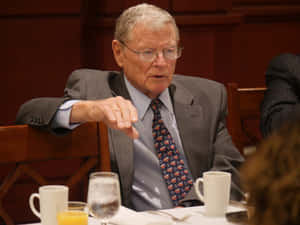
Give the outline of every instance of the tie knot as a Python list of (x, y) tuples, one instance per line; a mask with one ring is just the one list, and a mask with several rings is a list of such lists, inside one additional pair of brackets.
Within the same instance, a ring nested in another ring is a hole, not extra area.
[(153, 99), (150, 105), (151, 109), (155, 112), (157, 112), (161, 106), (162, 104), (162, 102), (158, 99)]

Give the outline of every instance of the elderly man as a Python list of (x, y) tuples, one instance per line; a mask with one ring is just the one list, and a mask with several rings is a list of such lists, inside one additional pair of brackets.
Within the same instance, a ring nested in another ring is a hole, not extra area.
[(74, 71), (71, 75), (66, 85), (64, 98), (40, 98), (31, 100), (22, 105), (17, 116), (17, 122), (49, 129), (57, 133), (66, 132), (87, 121), (102, 121), (108, 126), (109, 132), (111, 159), (112, 169), (120, 175), (122, 197), (122, 201), (125, 206), (138, 210), (160, 209), (169, 208), (180, 205), (192, 205), (198, 201), (193, 189), (193, 182), (197, 177), (201, 177), (204, 171), (217, 170), (232, 172), (232, 185), (231, 198), (237, 200), (241, 199), (242, 195), (239, 185), (238, 167), (243, 162), (243, 158), (233, 144), (226, 128), (226, 92), (224, 86), (216, 82), (200, 78), (178, 75), (174, 75), (177, 60), (181, 55), (182, 49), (179, 45), (179, 32), (174, 19), (168, 12), (155, 6), (147, 4), (141, 4), (125, 10), (117, 20), (114, 39), (112, 45), (115, 60), (122, 70), (121, 74), (117, 72), (82, 69)]

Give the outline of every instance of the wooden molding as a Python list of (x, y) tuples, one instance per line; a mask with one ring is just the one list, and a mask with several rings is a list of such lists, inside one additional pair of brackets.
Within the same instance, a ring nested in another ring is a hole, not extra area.
[(251, 5), (233, 6), (233, 12), (237, 12), (243, 14), (245, 17), (246, 21), (252, 21), (256, 19), (256, 20), (265, 21), (291, 21), (300, 20), (300, 5), (289, 4), (287, 5)]
[(0, 16), (22, 16), (45, 15), (64, 15), (75, 14), (79, 16), (81, 3), (80, 0), (66, 0), (62, 1), (58, 0), (47, 1), (31, 0), (30, 1), (26, 0), (10, 1), (5, 0), (1, 1)]
[(178, 0), (172, 0), (172, 9), (176, 12), (208, 12), (223, 11), (227, 11), (231, 9), (232, 5), (232, 0), (212, 0), (206, 1), (184, 0), (186, 1)]
[(234, 25), (242, 23), (243, 19), (242, 15), (238, 13), (216, 13), (212, 14), (199, 14), (181, 15), (175, 16), (176, 21), (179, 26), (202, 25)]
[[(243, 16), (239, 13), (215, 13), (211, 14), (207, 13), (204, 13), (200, 14), (178, 15), (174, 16), (178, 26), (188, 26), (209, 25), (234, 25), (242, 23), (243, 19)], [(87, 25), (90, 27), (105, 29), (113, 29), (115, 25), (115, 18), (111, 17), (98, 17), (95, 21), (94, 23)]]

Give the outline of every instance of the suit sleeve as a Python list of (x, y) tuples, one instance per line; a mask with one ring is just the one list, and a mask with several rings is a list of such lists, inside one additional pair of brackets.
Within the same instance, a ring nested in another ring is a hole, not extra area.
[(60, 105), (64, 102), (64, 98), (49, 98), (43, 97), (45, 98), (36, 98), (28, 101), (21, 105), (17, 114), (16, 120), (16, 124), (27, 124), (31, 126), (33, 126), (40, 129), (49, 130), (50, 128), (51, 121)]
[(266, 74), (266, 82), (267, 90), (264, 97), (263, 101), (261, 105), (261, 113), (260, 128), (263, 136), (267, 136), (274, 130), (279, 128), (283, 124), (288, 121), (296, 120), (300, 118), (300, 106), (299, 102), (300, 92), (300, 57), (292, 54), (283, 54), (273, 58), (270, 63), (267, 69)]
[(78, 99), (81, 97), (82, 89), (85, 85), (81, 84), (83, 83), (80, 78), (80, 72), (74, 71), (70, 76), (68, 80), (66, 85), (64, 97), (58, 98), (51, 97), (35, 98), (28, 101), (21, 105), (17, 114), (16, 120), (16, 124), (27, 124), (34, 127), (52, 132), (56, 134), (64, 134), (70, 131), (64, 128), (60, 128), (58, 127), (54, 129), (52, 127), (53, 118), (54, 118), (60, 106), (66, 101), (72, 99)]

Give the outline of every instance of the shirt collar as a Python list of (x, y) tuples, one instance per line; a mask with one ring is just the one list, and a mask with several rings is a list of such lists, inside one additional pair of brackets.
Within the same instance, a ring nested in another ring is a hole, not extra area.
[[(124, 76), (125, 84), (127, 88), (131, 98), (134, 105), (137, 109), (138, 113), (138, 116), (140, 120), (144, 120), (143, 119), (148, 108), (152, 100), (152, 99), (147, 96), (134, 87), (127, 79), (125, 75)], [(159, 98), (163, 104), (167, 109), (170, 113), (173, 113), (173, 109), (171, 100), (168, 89), (167, 87), (160, 95)]]

